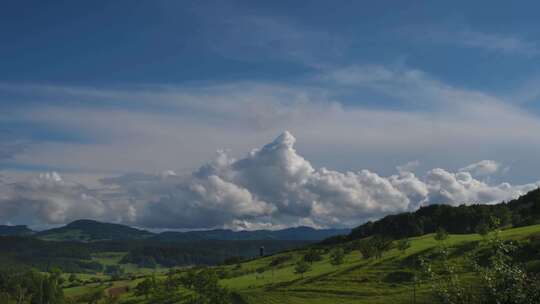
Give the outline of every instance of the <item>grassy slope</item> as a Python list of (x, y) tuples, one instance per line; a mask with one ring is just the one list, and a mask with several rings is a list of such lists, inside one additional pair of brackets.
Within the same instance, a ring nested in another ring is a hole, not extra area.
[[(273, 303), (277, 304), (328, 303), (344, 304), (349, 303), (390, 303), (394, 304), (411, 303), (413, 285), (411, 281), (395, 279), (404, 272), (413, 272), (408, 263), (414, 256), (433, 249), (438, 245), (431, 234), (411, 239), (411, 246), (404, 254), (393, 248), (378, 260), (362, 260), (359, 252), (354, 251), (347, 255), (342, 265), (334, 266), (330, 264), (328, 254), (322, 261), (314, 263), (311, 271), (305, 274), (303, 278), (294, 273), (294, 265), (304, 254), (303, 250), (292, 251), (253, 260), (243, 263), (240, 270), (235, 270), (236, 265), (226, 266), (227, 271), (239, 271), (245, 273), (236, 277), (222, 280), (221, 283), (239, 295), (238, 304), (258, 304)], [(452, 261), (459, 264), (468, 245), (483, 239), (477, 234), (452, 235), (445, 241), (446, 245), (460, 252), (453, 257)], [(501, 237), (515, 239), (525, 238), (530, 235), (540, 233), (540, 225), (509, 229), (502, 232)], [(111, 288), (105, 285), (89, 284), (64, 290), (67, 296), (79, 295), (97, 288)], [(122, 254), (115, 253), (104, 253), (93, 258), (105, 265), (117, 263)], [(417, 303), (431, 303), (428, 286), (424, 284), (417, 288)], [(292, 259), (273, 269), (268, 268), (269, 263), (276, 257), (282, 255), (292, 255)], [(113, 287), (122, 286), (134, 287), (142, 278), (131, 281), (113, 281)], [(131, 292), (121, 296), (120, 300), (128, 300), (143, 304), (145, 300), (141, 297), (134, 297)], [(160, 269), (156, 271), (157, 278), (163, 278), (163, 272), (167, 269)], [(139, 275), (148, 274), (147, 270), (133, 269)], [(267, 267), (264, 273), (258, 274), (255, 269)]]
[[(112, 286), (109, 286), (111, 282), (109, 282), (111, 276), (100, 273), (97, 274), (76, 274), (79, 280), (89, 282), (93, 279), (99, 279), (107, 282), (101, 283), (88, 283), (78, 286), (64, 289), (64, 294), (69, 297), (76, 297), (97, 289), (106, 289), (117, 287), (128, 286), (133, 289), (142, 279), (116, 281), (112, 282)], [(158, 276), (167, 271), (167, 268), (160, 266), (154, 269), (146, 268), (141, 268), (134, 264), (118, 264), (126, 253), (116, 252), (105, 252), (93, 255), (93, 259), (105, 266), (110, 265), (119, 265), (124, 269), (125, 273), (135, 274), (138, 276), (156, 274)], [(131, 298), (132, 294), (122, 295), (122, 298)], [(64, 274), (64, 279), (68, 279), (70, 274)]]
[[(230, 279), (223, 280), (223, 284), (238, 293), (248, 303), (384, 303), (411, 303), (413, 285), (410, 280), (400, 281), (397, 277), (404, 272), (413, 272), (407, 265), (410, 257), (431, 249), (438, 246), (431, 233), (423, 236), (411, 239), (411, 247), (404, 254), (395, 249), (388, 252), (380, 260), (362, 260), (358, 252), (354, 251), (347, 256), (344, 264), (337, 266), (330, 265), (328, 256), (322, 261), (314, 263), (312, 271), (306, 274), (303, 279), (294, 273), (294, 262), (301, 258), (302, 251), (293, 252), (294, 258), (282, 267), (273, 271), (269, 270), (262, 274), (252, 273)], [(444, 242), (455, 250), (482, 239), (479, 235), (475, 234), (467, 235), (452, 235)], [(540, 233), (540, 225), (511, 229), (502, 232), (502, 237), (517, 239), (526, 237), (531, 234)], [(242, 265), (242, 270), (247, 271), (268, 265), (273, 257), (267, 257), (248, 262)], [(430, 303), (428, 296), (428, 288), (424, 283), (417, 291), (417, 297), (418, 303)], [(458, 264), (463, 257), (457, 254), (453, 260)]]

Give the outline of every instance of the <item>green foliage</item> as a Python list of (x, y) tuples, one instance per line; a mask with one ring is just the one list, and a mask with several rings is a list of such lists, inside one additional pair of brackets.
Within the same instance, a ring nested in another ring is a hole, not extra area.
[(404, 252), (411, 247), (410, 240), (407, 238), (403, 239), (402, 239), (397, 242), (397, 248), (402, 252)]
[(147, 300), (154, 289), (155, 289), (157, 284), (156, 283), (155, 277), (150, 277), (152, 278), (145, 278), (144, 280), (137, 284), (134, 290), (135, 295), (140, 296), (144, 296)]
[(482, 236), (482, 237), (487, 238), (488, 234), (496, 229), (500, 226), (500, 222), (501, 222), (499, 218), (492, 216), (489, 217), (489, 218), (484, 221), (481, 222), (476, 228), (476, 232)]
[(266, 252), (269, 254), (297, 247), (308, 244), (308, 242), (302, 241), (281, 241), (277, 240), (253, 241), (223, 241), (205, 240), (203, 241), (195, 241), (172, 243), (159, 243), (153, 242), (143, 243), (143, 246), (134, 246), (134, 248), (130, 248), (128, 254), (124, 256), (120, 262), (122, 264), (130, 263), (135, 264), (141, 267), (158, 264), (167, 267), (171, 267), (189, 265), (209, 265), (222, 264), (224, 260), (232, 256), (252, 257), (258, 255), (260, 247), (265, 247)]
[(186, 302), (190, 304), (227, 304), (231, 303), (231, 294), (227, 289), (219, 285), (219, 279), (216, 273), (210, 269), (205, 269), (201, 271), (190, 271), (180, 279), (183, 284), (183, 286), (192, 291), (193, 293)]
[(313, 248), (309, 248), (308, 252), (304, 255), (303, 260), (311, 264), (315, 263), (313, 262), (321, 261), (322, 259), (322, 254), (320, 250), (312, 247)]
[(446, 240), (449, 236), (445, 229), (441, 227), (439, 227), (436, 232), (434, 239), (440, 242), (442, 242)]
[(489, 233), (490, 231), (491, 233), (491, 228), (487, 223), (483, 222), (476, 227), (476, 232), (481, 235), (481, 236), (485, 238)]
[(100, 288), (93, 290), (84, 295), (80, 297), (78, 297), (77, 302), (80, 303), (96, 304), (101, 300), (105, 298), (105, 293), (104, 289)]
[(294, 270), (296, 274), (300, 274), (302, 278), (304, 277), (304, 273), (305, 273), (311, 270), (311, 266), (304, 260), (299, 260), (295, 265), (295, 266)]
[(343, 264), (343, 259), (344, 261), (345, 254), (344, 250), (340, 247), (333, 249), (330, 254), (330, 263), (335, 266)]
[(489, 244), (492, 254), (489, 260), (490, 262), (487, 267), (478, 267), (478, 271), (483, 284), (485, 303), (531, 304), (536, 303), (540, 296), (540, 281), (532, 273), (528, 273), (520, 264), (516, 263), (514, 256), (517, 247), (511, 242), (504, 241), (500, 238), (499, 233), (495, 233)]
[(232, 256), (234, 257), (229, 257), (224, 260), (222, 264), (225, 265), (232, 265), (241, 263), (245, 258), (244, 258), (240, 256)]
[(540, 188), (507, 203), (503, 202), (499, 204), (489, 205), (484, 204), (470, 205), (461, 205), (456, 207), (445, 205), (431, 205), (423, 207), (412, 213), (408, 212), (395, 215), (390, 215), (373, 222), (368, 222), (357, 227), (346, 237), (334, 237), (325, 241), (326, 244), (334, 244), (357, 240), (376, 235), (381, 235), (398, 239), (422, 235), (436, 232), (439, 227), (453, 234), (466, 234), (475, 233), (480, 225), (486, 225), (486, 229), (493, 229), (511, 226), (518, 227), (540, 223)]
[(364, 259), (374, 258), (378, 259), (382, 257), (384, 253), (390, 249), (392, 245), (392, 240), (383, 236), (377, 235), (364, 240), (363, 240), (358, 243), (358, 249)]
[(293, 256), (289, 254), (281, 254), (276, 257), (272, 258), (272, 259), (269, 265), (271, 267), (275, 267), (283, 264), (288, 261), (292, 260)]
[(74, 274), (73, 273), (69, 276), (68, 280), (70, 283), (74, 283), (74, 282), (78, 281), (78, 277)]
[(105, 273), (109, 275), (110, 275), (113, 280), (120, 280), (124, 274), (125, 272), (124, 268), (123, 268), (119, 265), (107, 265), (105, 268)]
[(448, 252), (444, 246), (441, 250), (437, 260), (431, 262), (421, 257), (420, 262), (424, 276), (431, 286), (437, 303), (448, 304), (456, 304), (477, 303), (472, 301), (472, 294), (466, 292), (465, 284), (458, 274), (458, 269), (448, 261)]
[(7, 303), (11, 302), (23, 304), (29, 303), (34, 304), (64, 304), (64, 295), (61, 286), (61, 272), (55, 269), (52, 273), (46, 274), (41, 274), (31, 270), (13, 268), (11, 269), (3, 269), (0, 272), (0, 298), (5, 302), (0, 303)]
[(489, 304), (493, 303), (502, 304), (535, 304), (540, 297), (540, 282), (534, 274), (528, 273), (515, 259), (518, 247), (516, 242), (503, 241), (500, 237), (499, 232), (494, 232), (485, 248), (479, 251), (480, 256), (471, 259), (467, 257), (466, 262), (470, 268), (474, 269), (474, 276), (479, 279), (478, 285), (474, 290), (470, 288), (470, 284), (464, 278), (465, 269), (459, 269), (448, 260), (449, 254), (447, 247), (443, 247), (435, 260), (429, 261), (422, 258), (421, 263), (426, 279), (430, 282), (435, 297), (439, 303), (448, 304), (464, 304), (468, 303)]

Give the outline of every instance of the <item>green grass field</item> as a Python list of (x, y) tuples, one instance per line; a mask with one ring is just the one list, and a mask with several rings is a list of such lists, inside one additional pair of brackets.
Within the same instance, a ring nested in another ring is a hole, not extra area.
[[(394, 304), (405, 303), (412, 303), (413, 290), (416, 294), (416, 303), (431, 303), (429, 286), (425, 283), (414, 288), (412, 277), (416, 270), (410, 265), (416, 256), (433, 250), (439, 245), (432, 234), (410, 239), (411, 247), (404, 252), (394, 249), (389, 250), (379, 259), (362, 259), (359, 251), (353, 251), (346, 255), (343, 264), (335, 266), (330, 263), (329, 254), (325, 254), (322, 261), (314, 262), (311, 270), (302, 277), (294, 272), (294, 264), (305, 254), (305, 250), (292, 251), (256, 259), (238, 265), (222, 266), (217, 269), (228, 274), (228, 279), (221, 280), (221, 284), (227, 287), (237, 295), (236, 299), (237, 303), (254, 304), (274, 304), (289, 303), (293, 304), (312, 303), (390, 303)], [(475, 234), (467, 235), (450, 235), (445, 244), (451, 251), (451, 262), (459, 265), (463, 260), (463, 255), (474, 248), (474, 245), (483, 240), (482, 236)], [(524, 239), (531, 235), (540, 233), (540, 225), (503, 230), (501, 236), (507, 239)], [(67, 296), (77, 295), (99, 287), (96, 283), (64, 290)], [(113, 254), (104, 254), (95, 257), (104, 265), (116, 263), (121, 257)], [(130, 281), (122, 281), (112, 282), (113, 286), (127, 286), (134, 287), (141, 279)], [(286, 255), (291, 257), (278, 266), (270, 267), (271, 261), (277, 257)], [(122, 296), (120, 300), (129, 299), (138, 303), (144, 303), (143, 299), (135, 298), (129, 293)], [(149, 273), (144, 270), (133, 269), (134, 273), (138, 271), (142, 274)], [(264, 272), (256, 270), (263, 268)]]
[[(255, 272), (222, 281), (223, 285), (238, 293), (246, 303), (345, 303), (412, 303), (413, 289), (413, 282), (407, 274), (415, 271), (408, 263), (413, 256), (436, 248), (438, 244), (433, 234), (430, 234), (411, 239), (411, 247), (403, 253), (396, 249), (391, 250), (378, 260), (363, 260), (359, 252), (354, 251), (347, 255), (343, 264), (338, 266), (331, 265), (327, 255), (322, 261), (313, 263), (311, 271), (305, 274), (303, 279), (298, 275), (294, 273), (294, 263), (301, 258), (304, 252), (298, 251), (292, 253), (293, 259), (280, 267), (260, 274)], [(467, 249), (466, 245), (481, 241), (482, 237), (476, 234), (467, 235), (451, 235), (445, 242), (447, 246), (456, 251)], [(540, 233), (540, 225), (505, 230), (501, 234), (502, 238), (521, 239), (530, 235)], [(253, 260), (242, 265), (243, 270), (253, 270), (268, 265), (275, 256)], [(417, 303), (431, 303), (428, 286), (424, 284), (416, 288)], [(453, 259), (456, 264), (462, 259), (462, 255), (456, 254)]]

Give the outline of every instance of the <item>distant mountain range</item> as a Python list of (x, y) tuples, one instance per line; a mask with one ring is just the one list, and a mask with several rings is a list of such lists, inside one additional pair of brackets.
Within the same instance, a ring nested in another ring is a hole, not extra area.
[(37, 237), (44, 240), (67, 241), (91, 241), (114, 240), (139, 240), (152, 238), (155, 234), (147, 231), (138, 229), (123, 225), (118, 224), (106, 223), (90, 220), (78, 220), (68, 224), (65, 226), (39, 232), (34, 235)]
[(302, 226), (302, 227), (289, 228), (281, 230), (266, 230), (244, 231), (236, 231), (221, 229), (201, 231), (175, 232), (170, 231), (161, 233), (155, 236), (153, 239), (164, 241), (204, 240), (289, 240), (318, 241), (330, 237), (338, 235), (344, 235), (350, 232), (350, 229), (316, 229), (309, 227)]
[(333, 236), (349, 234), (350, 229), (316, 229), (309, 227), (299, 227), (275, 230), (233, 231), (234, 230), (220, 229), (182, 232), (170, 231), (159, 233), (154, 233), (144, 230), (138, 229), (124, 225), (100, 222), (92, 220), (78, 220), (64, 226), (38, 232), (30, 230), (25, 226), (4, 226), (0, 225), (0, 236), (33, 236), (37, 238), (45, 240), (64, 241), (79, 241), (86, 242), (110, 240), (116, 241), (127, 240), (151, 240), (165, 242), (176, 242), (202, 240), (218, 240), (223, 241), (232, 240), (236, 241), (251, 240), (315, 241), (319, 241)]
[(26, 236), (33, 235), (35, 232), (28, 228), (27, 226), (23, 225), (12, 226), (4, 225), (0, 225), (0, 236)]

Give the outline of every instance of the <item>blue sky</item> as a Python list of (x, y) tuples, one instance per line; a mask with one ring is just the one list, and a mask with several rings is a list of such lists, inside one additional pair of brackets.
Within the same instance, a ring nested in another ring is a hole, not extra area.
[[(316, 169), (324, 167), (340, 172), (368, 170), (388, 179), (398, 171), (396, 167), (414, 163), (414, 173), (427, 185), (433, 169), (442, 168), (454, 173), (485, 160), (489, 173), (472, 177), (486, 185), (528, 185), (538, 181), (540, 142), (540, 31), (537, 2), (477, 1), (430, 2), (426, 1), (162, 1), (6, 1), (0, 11), (0, 177), (6, 182), (24, 182), (51, 170), (93, 191), (103, 188), (102, 178), (136, 174), (159, 174), (168, 170), (188, 175), (215, 157), (215, 151), (222, 149), (237, 159), (273, 140), (286, 129), (296, 138), (295, 148)], [(279, 222), (302, 220), (314, 225), (329, 225), (330, 219), (308, 222), (317, 216), (290, 219), (290, 213)], [(261, 194), (241, 182), (228, 180), (257, 199)], [(242, 216), (213, 221), (217, 225), (249, 220)], [(368, 212), (356, 220), (375, 216)], [(101, 193), (95, 199), (105, 201)], [(489, 201), (474, 195), (477, 201)]]
[(198, 81), (218, 81), (240, 79), (287, 80), (308, 75), (319, 69), (354, 64), (405, 64), (424, 71), (452, 84), (488, 89), (507, 90), (539, 73), (537, 39), (540, 34), (535, 14), (538, 4), (532, 1), (517, 5), (502, 1), (458, 1), (450, 3), (380, 1), (376, 4), (360, 1), (342, 1), (338, 5), (324, 1), (274, 1), (266, 3), (262, 1), (196, 1), (192, 2), (158, 1), (147, 2), (119, 1), (94, 1), (85, 3), (65, 1), (45, 2), (39, 1), (8, 1), (1, 11), (2, 43), (0, 54), (3, 58), (1, 80), (7, 82), (37, 82), (90, 85), (169, 83), (175, 84)]

